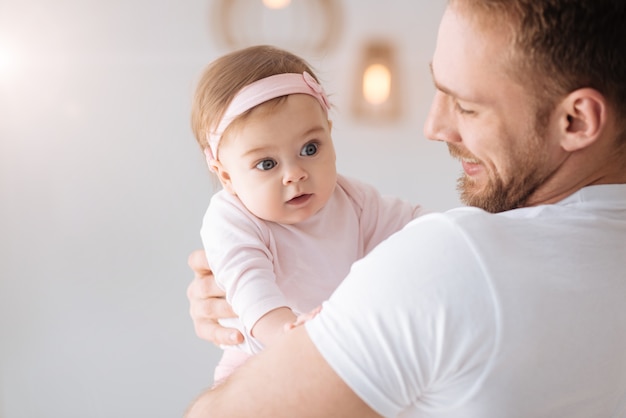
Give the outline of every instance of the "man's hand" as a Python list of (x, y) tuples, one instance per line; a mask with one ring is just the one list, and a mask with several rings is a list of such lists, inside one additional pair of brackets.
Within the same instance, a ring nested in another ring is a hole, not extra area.
[(217, 285), (210, 269), (203, 250), (196, 250), (189, 255), (188, 264), (194, 273), (194, 278), (188, 287), (187, 294), (190, 305), (190, 315), (194, 324), (195, 331), (198, 337), (218, 345), (230, 345), (243, 343), (243, 336), (237, 329), (224, 328), (218, 323), (218, 319), (237, 317), (231, 307), (224, 298), (225, 294)]

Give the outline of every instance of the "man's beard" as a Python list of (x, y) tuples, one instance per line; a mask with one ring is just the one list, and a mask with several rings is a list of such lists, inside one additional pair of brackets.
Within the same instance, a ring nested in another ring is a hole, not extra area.
[[(506, 184), (499, 172), (488, 172), (488, 183), (479, 187), (472, 178), (463, 173), (457, 181), (457, 188), (462, 202), (467, 205), (477, 207), (492, 213), (497, 213), (526, 206), (528, 199), (548, 177), (543, 171), (545, 155), (540, 145), (543, 140), (540, 132), (534, 131), (532, 140), (527, 148), (517, 150), (516, 154), (510, 154), (505, 162), (510, 173), (511, 177)], [(455, 157), (463, 157), (477, 159), (466, 150), (453, 143), (448, 143), (450, 154)]]
[(542, 182), (535, 179), (535, 176), (517, 177), (512, 179), (509, 185), (505, 185), (501, 177), (496, 173), (494, 178), (490, 178), (489, 183), (481, 190), (476, 189), (473, 180), (464, 174), (457, 181), (457, 189), (460, 193), (460, 199), (464, 204), (477, 207), (492, 213), (496, 213), (523, 207), (525, 206), (528, 199)]

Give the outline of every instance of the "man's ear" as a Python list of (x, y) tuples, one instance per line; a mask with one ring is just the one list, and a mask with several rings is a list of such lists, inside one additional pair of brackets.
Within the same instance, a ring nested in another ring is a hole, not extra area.
[(585, 148), (594, 143), (600, 136), (607, 122), (607, 104), (606, 100), (602, 94), (596, 90), (591, 88), (582, 88), (572, 92), (561, 102), (560, 107), (562, 111), (559, 122), (560, 131), (562, 135), (561, 145), (564, 150), (571, 152)]
[(232, 185), (232, 181), (230, 176), (223, 166), (220, 161), (213, 159), (208, 163), (211, 169), (217, 176), (223, 188), (228, 192), (236, 196), (236, 194)]

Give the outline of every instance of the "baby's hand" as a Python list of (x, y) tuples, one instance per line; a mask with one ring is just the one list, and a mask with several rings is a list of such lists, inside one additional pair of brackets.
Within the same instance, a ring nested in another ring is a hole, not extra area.
[(308, 313), (299, 315), (296, 320), (295, 322), (289, 324), (285, 324), (284, 329), (286, 331), (288, 331), (297, 327), (312, 319), (316, 316), (321, 312), (322, 306), (320, 305)]

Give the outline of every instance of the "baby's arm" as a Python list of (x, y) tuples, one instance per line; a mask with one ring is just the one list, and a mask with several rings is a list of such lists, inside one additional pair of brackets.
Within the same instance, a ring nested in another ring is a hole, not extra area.
[(252, 329), (252, 335), (263, 343), (264, 347), (270, 345), (280, 336), (284, 333), (288, 325), (293, 324), (297, 318), (291, 309), (287, 307), (282, 307), (273, 310), (261, 317), (255, 324)]
[(270, 244), (273, 239), (266, 223), (251, 215), (236, 198), (221, 191), (214, 195), (203, 221), (201, 235), (208, 261), (214, 273), (218, 286), (225, 291), (227, 301), (232, 305), (233, 311), (239, 315), (241, 323), (237, 325), (246, 336), (246, 341), (241, 348), (251, 354), (261, 351), (263, 347), (272, 342), (282, 331), (284, 324), (292, 322), (296, 316), (287, 308), (288, 302), (277, 282), (273, 262), (275, 248)]

